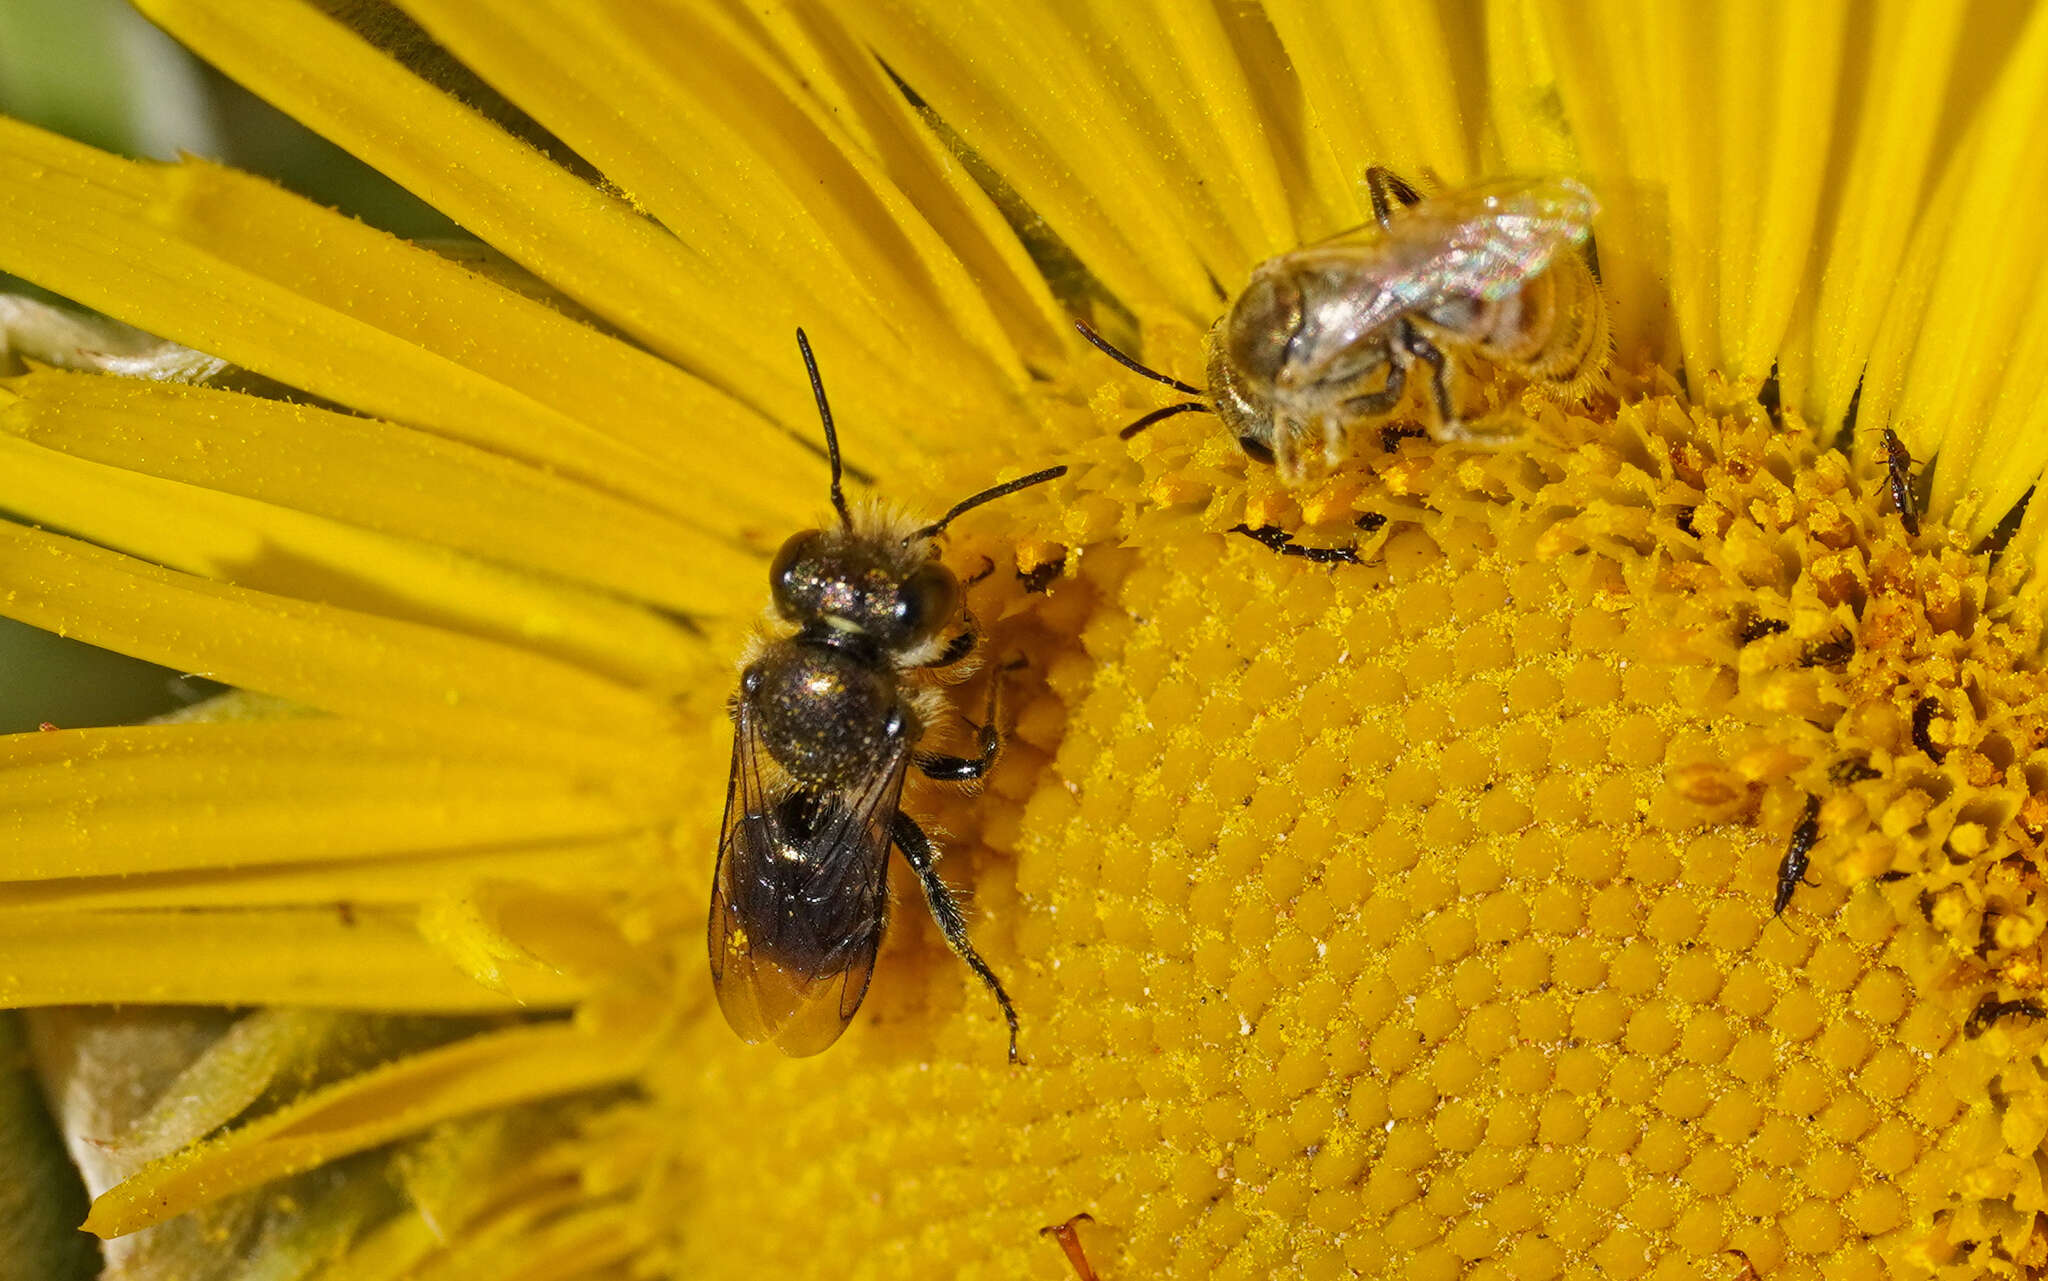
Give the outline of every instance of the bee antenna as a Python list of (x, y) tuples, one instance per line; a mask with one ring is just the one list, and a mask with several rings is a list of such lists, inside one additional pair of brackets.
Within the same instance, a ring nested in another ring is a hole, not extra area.
[(1174, 403), (1147, 413), (1120, 430), (1117, 437), (1121, 440), (1128, 440), (1150, 426), (1162, 420), (1186, 412), (1214, 412), (1206, 402), (1191, 402)]
[(1205, 390), (1146, 367), (1109, 343), (1085, 322), (1075, 321), (1076, 329), (1089, 343), (1127, 369), (1153, 381), (1160, 383), (1188, 395), (1197, 396), (1207, 396)]
[(823, 426), (831, 472), (830, 488), (832, 501), (845, 529), (852, 529), (852, 522), (842, 489), (842, 467), (834, 423), (816, 361), (804, 330), (800, 326), (796, 331), (797, 341), (809, 378)]
[(953, 519), (974, 508), (996, 499), (1065, 475), (1068, 469), (1065, 465), (1058, 465), (984, 490), (958, 503), (936, 522), (913, 532), (903, 541), (907, 544), (919, 540), (935, 537), (943, 531)]

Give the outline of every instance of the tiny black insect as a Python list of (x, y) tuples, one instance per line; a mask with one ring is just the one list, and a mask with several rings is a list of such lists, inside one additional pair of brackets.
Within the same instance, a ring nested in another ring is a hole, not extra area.
[(1812, 667), (1816, 666), (1835, 667), (1847, 662), (1856, 653), (1856, 643), (1853, 635), (1842, 633), (1821, 642), (1810, 644), (1803, 651), (1801, 661), (1803, 666)]
[(1401, 439), (1426, 438), (1428, 434), (1426, 430), (1411, 426), (1390, 425), (1380, 428), (1380, 442), (1383, 453), (1394, 454), (1398, 452)]
[(1779, 619), (1758, 616), (1745, 619), (1739, 626), (1737, 636), (1738, 646), (1746, 646), (1764, 637), (1783, 633), (1789, 630), (1789, 623)]
[(1362, 564), (1357, 549), (1352, 546), (1327, 548), (1306, 546), (1295, 542), (1292, 534), (1276, 526), (1266, 525), (1254, 528), (1243, 523), (1232, 527), (1229, 532), (1241, 534), (1281, 555), (1301, 558), (1317, 564)]
[(1057, 560), (1034, 566), (1031, 570), (1018, 573), (1018, 580), (1027, 594), (1045, 593), (1058, 578), (1066, 566), (1063, 560)]
[(1829, 780), (1841, 786), (1882, 777), (1881, 772), (1870, 767), (1865, 759), (1853, 757), (1844, 757), (1831, 765), (1828, 774)]
[(1932, 760), (1938, 764), (1944, 761), (1948, 750), (1938, 747), (1932, 740), (1930, 730), (1933, 719), (1941, 711), (1941, 703), (1935, 698), (1930, 696), (1920, 700), (1913, 709), (1911, 721), (1911, 733), (1913, 742)]
[(1040, 1228), (1040, 1235), (1054, 1237), (1077, 1276), (1078, 1281), (1099, 1281), (1099, 1277), (1087, 1260), (1077, 1232), (1077, 1225), (1084, 1222), (1093, 1224), (1094, 1220), (1090, 1214), (1082, 1213), (1073, 1216), (1061, 1224)]
[(1775, 430), (1782, 430), (1784, 426), (1781, 385), (1778, 366), (1775, 362), (1759, 390), (1756, 398)]
[(1018, 1017), (999, 980), (970, 944), (961, 909), (935, 869), (936, 854), (920, 825), (898, 807), (909, 766), (938, 781), (969, 782), (982, 778), (998, 758), (1000, 673), (993, 673), (976, 756), (960, 757), (917, 750), (922, 738), (949, 707), (941, 689), (912, 673), (962, 665), (980, 640), (957, 577), (938, 560), (936, 540), (956, 517), (984, 503), (1064, 475), (1065, 467), (1049, 468), (977, 493), (923, 527), (871, 507), (855, 517), (842, 494), (840, 456), (831, 414), (807, 338), (796, 335), (823, 423), (838, 527), (802, 531), (785, 542), (769, 571), (774, 616), (746, 654), (738, 692), (730, 702), (735, 741), (707, 931), (714, 990), (728, 1022), (747, 1042), (770, 1040), (791, 1056), (818, 1053), (837, 1039), (864, 998), (886, 922), (888, 850), (898, 847), (922, 884), (927, 903), (946, 940), (994, 996), (1009, 1027), (1009, 1059), (1017, 1061)]
[(2035, 1000), (2028, 998), (2008, 1000), (1988, 999), (1977, 1007), (1967, 1019), (1964, 1030), (1966, 1037), (1974, 1038), (1986, 1031), (2000, 1019), (2010, 1015), (2021, 1015), (2037, 1020), (2048, 1016), (2048, 1010)]
[(1780, 863), (1777, 876), (1777, 888), (1774, 903), (1774, 916), (1781, 916), (1797, 888), (1801, 883), (1816, 889), (1819, 883), (1804, 880), (1809, 856), (1818, 834), (1819, 798), (1809, 794), (1806, 799), (1802, 818), (1792, 832), (1786, 853)]
[(1698, 538), (1699, 535), (1694, 525), (1694, 520), (1697, 510), (1696, 506), (1687, 506), (1679, 510), (1675, 523), (1682, 532), (1691, 537)]
[(1909, 536), (1917, 536), (1919, 532), (1919, 514), (1916, 497), (1913, 491), (1912, 459), (1900, 439), (1889, 426), (1881, 430), (1882, 460), (1886, 468), (1891, 495), (1903, 526)]
[(1387, 524), (1387, 519), (1384, 515), (1374, 512), (1367, 512), (1358, 516), (1354, 522), (1355, 527), (1368, 534), (1376, 533)]

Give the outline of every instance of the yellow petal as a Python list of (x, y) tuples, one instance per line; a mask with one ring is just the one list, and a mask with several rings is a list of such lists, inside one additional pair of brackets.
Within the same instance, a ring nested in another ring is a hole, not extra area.
[[(596, 779), (548, 767), (492, 761), (386, 729), (326, 717), (274, 722), (121, 727), (0, 737), (0, 781), (10, 801), (0, 813), (0, 863), (10, 881), (139, 874), (366, 857), (401, 849), (423, 854), (489, 845), (548, 845), (618, 836), (650, 819)], [(660, 800), (642, 796), (638, 806), (654, 808)]]
[(1852, 22), (1849, 34), (1862, 88), (1861, 108), (1850, 118), (1854, 131), (1833, 197), (1833, 212), (1822, 221), (1829, 234), (1810, 325), (1810, 366), (1801, 376), (1805, 393), (1793, 399), (1809, 422), (1826, 426), (1842, 422), (1860, 382), (1914, 222), (1922, 214), (1937, 127), (1967, 6), (1880, 0), (1869, 22)]
[(896, 187), (959, 258), (994, 316), (1026, 363), (1044, 370), (1063, 360), (1071, 344), (1065, 319), (1048, 283), (996, 205), (938, 139), (870, 50), (855, 38), (841, 19), (818, 6), (775, 4), (757, 6), (762, 38), (824, 109), (813, 113), (822, 127), (843, 129), (882, 167)]
[[(672, 855), (668, 846), (652, 834), (638, 833), (616, 839), (572, 842), (526, 841), (451, 849), (411, 848), (404, 841), (391, 841), (374, 857), (346, 857), (329, 853), (310, 863), (283, 861), (296, 847), (266, 850), (264, 860), (246, 859), (215, 869), (116, 873), (105, 876), (0, 883), (0, 915), (14, 910), (118, 911), (159, 908), (198, 909), (350, 904), (417, 907), (430, 902), (452, 900), (475, 885), (495, 879), (562, 889), (633, 886), (644, 882), (657, 858)], [(153, 855), (164, 861), (161, 844), (146, 848), (137, 861)], [(79, 949), (91, 949), (88, 937), (76, 941)]]
[[(0, 451), (9, 475), (9, 501), (17, 513), (166, 566), (252, 589), (469, 633), (569, 660), (605, 674), (658, 688), (682, 688), (725, 663), (676, 622), (610, 595), (319, 517), (73, 458), (0, 433)], [(715, 612), (719, 593), (706, 589), (706, 612)], [(746, 586), (753, 591), (759, 573), (749, 573)]]
[[(2048, 250), (2041, 237), (2015, 231), (2029, 226), (2048, 195), (2048, 7), (2035, 9), (1964, 141), (1948, 159), (1939, 190), (1924, 213), (1885, 313), (1864, 385), (1858, 424), (1893, 427), (1919, 459), (1934, 463), (1929, 506), (1938, 513), (1963, 504), (1967, 531), (1984, 536), (2038, 479), (2048, 459), (2048, 413), (2041, 356), (2048, 347), (2048, 311), (2041, 286)], [(2038, 545), (2041, 525), (2031, 514), (2019, 546), (2031, 553)]]
[(0, 409), (0, 429), (68, 455), (328, 517), (587, 583), (687, 612), (745, 612), (757, 607), (761, 564), (729, 541), (521, 463), (377, 420), (207, 389), (50, 371), (7, 384), (18, 399)]
[[(607, 438), (531, 397), (415, 343), (411, 334), (386, 332), (302, 292), (296, 284), (272, 281), (178, 238), (153, 221), (159, 169), (113, 158), (0, 117), (0, 164), (35, 177), (0, 189), (0, 267), (144, 328), (335, 401), (609, 482), (653, 504), (688, 509), (675, 480), (648, 487), (645, 476), (662, 477), (647, 454)], [(451, 316), (488, 297), (482, 313), (546, 310), (495, 285), (470, 277), (432, 253), (366, 232), (354, 240), (380, 249), (392, 303), (418, 304), (402, 292), (417, 270), (424, 286), (442, 282)], [(262, 246), (262, 234), (250, 231), (251, 246)]]
[[(708, 8), (646, 6), (574, 0), (522, 0), (496, 4), (409, 0), (403, 6), (434, 38), (515, 102), (529, 104), (536, 118), (687, 243), (709, 266), (732, 277), (753, 277), (761, 294), (792, 303), (790, 315), (829, 337), (839, 329), (828, 317), (855, 318), (847, 331), (865, 331), (873, 356), (901, 370), (917, 359), (948, 370), (923, 389), (948, 416), (1001, 399), (1025, 374), (961, 264), (876, 168), (795, 98), (801, 91), (730, 23)], [(641, 105), (631, 114), (615, 110), (621, 96)], [(751, 104), (746, 112), (723, 110), (735, 97)]]
[(307, 1005), (351, 1009), (456, 1013), (571, 1004), (584, 994), (582, 983), (536, 966), (506, 970), (498, 987), (485, 987), (445, 959), (420, 933), (410, 910), (373, 908), (341, 910), (332, 906), (201, 911), (177, 910), (8, 912), (0, 936), (0, 1002), (16, 1007), (84, 1003), (122, 1004)]
[(1349, 185), (1351, 222), (1363, 222), (1371, 211), (1364, 185), (1366, 168), (1382, 164), (1415, 181), (1429, 171), (1454, 185), (1471, 177), (1475, 159), (1470, 132), (1478, 103), (1461, 101), (1449, 25), (1460, 20), (1444, 7), (1385, 0), (1359, 5), (1319, 0), (1280, 0), (1265, 7), (1301, 80), (1309, 115), (1336, 155), (1339, 172)]
[(153, 1164), (97, 1198), (84, 1229), (102, 1236), (122, 1235), (209, 1201), (378, 1145), (442, 1120), (601, 1085), (633, 1074), (641, 1051), (627, 1037), (593, 1033), (572, 1023), (548, 1023), (478, 1036), (343, 1081), (203, 1145)]
[(1115, 68), (1134, 61), (1122, 52), (1120, 34), (1080, 15), (1037, 2), (976, 9), (965, 6), (914, 6), (898, 0), (872, 0), (857, 7), (851, 23), (887, 65), (980, 153), (1110, 289), (1125, 301), (1158, 300), (1205, 326), (1219, 309), (1218, 282), (1239, 282), (1264, 251), (1243, 241), (1207, 184), (1210, 156), (1184, 148), (1168, 118), (1175, 108), (1140, 93)]
[[(877, 433), (920, 428), (935, 437), (958, 418), (935, 409), (933, 392), (912, 382), (916, 353), (891, 342), (869, 314), (827, 303), (822, 314), (808, 314), (745, 259), (700, 255), (622, 200), (599, 191), (411, 73), (309, 5), (283, 2), (229, 12), (189, 0), (144, 0), (139, 8), (221, 69), (399, 182), (553, 286), (650, 348), (782, 422), (807, 425), (815, 418), (807, 387), (786, 344), (795, 325), (811, 326), (822, 363), (846, 375), (832, 383), (841, 414)], [(1019, 407), (983, 397), (976, 403), (984, 415), (1019, 414)], [(863, 446), (856, 437), (848, 451), (857, 458)]]
[[(317, 311), (333, 311), (453, 362), (564, 417), (438, 418), (426, 424), (473, 443), (591, 481), (685, 520), (706, 519), (705, 492), (719, 496), (712, 532), (725, 534), (740, 520), (801, 520), (818, 506), (815, 492), (758, 485), (760, 474), (807, 473), (817, 455), (809, 421), (795, 440), (743, 405), (667, 362), (479, 275), (439, 252), (428, 252), (257, 179), (196, 159), (174, 167), (141, 169), (131, 179), (150, 195), (149, 219), (192, 249), (291, 289)], [(347, 370), (351, 387), (372, 386), (382, 370)], [(317, 343), (319, 335), (287, 330), (277, 341)], [(801, 378), (792, 361), (786, 377)]]
[(489, 755), (560, 756), (599, 771), (656, 769), (675, 741), (664, 710), (624, 687), (530, 653), (430, 628), (233, 588), (155, 567), (72, 540), (0, 523), (0, 614), (154, 662), (329, 710), (460, 737)]

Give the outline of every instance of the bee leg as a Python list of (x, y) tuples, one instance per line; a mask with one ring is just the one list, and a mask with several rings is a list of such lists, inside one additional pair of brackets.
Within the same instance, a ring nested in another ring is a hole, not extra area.
[(1388, 225), (1392, 210), (1390, 197), (1409, 207), (1421, 203), (1422, 197), (1412, 186), (1385, 167), (1374, 165), (1367, 170), (1366, 180), (1376, 222), (1383, 227)]
[(1405, 391), (1406, 361), (1396, 358), (1388, 363), (1385, 381), (1381, 389), (1343, 401), (1341, 407), (1345, 418), (1377, 417), (1390, 413), (1399, 403)]
[(957, 901), (936, 871), (934, 853), (928, 839), (914, 819), (899, 811), (892, 822), (892, 837), (924, 889), (929, 909), (949, 945), (987, 987), (1001, 1008), (1009, 1028), (1009, 1062), (1019, 1063), (1017, 1044), (1019, 1025), (1015, 1010), (999, 979), (974, 949), (968, 937), (966, 923)]
[(1448, 358), (1428, 338), (1412, 326), (1404, 326), (1405, 331), (1400, 340), (1407, 352), (1430, 367), (1431, 373), (1430, 386), (1441, 426), (1449, 439), (1463, 439), (1467, 432), (1456, 410), (1450, 388), (1450, 368)]
[(997, 728), (1002, 684), (1001, 673), (997, 672), (990, 677), (988, 701), (983, 724), (976, 728), (978, 748), (977, 756), (969, 757), (932, 753), (917, 753), (913, 761), (926, 776), (938, 781), (957, 782), (973, 782), (982, 779), (998, 758), (1002, 744), (1000, 732)]

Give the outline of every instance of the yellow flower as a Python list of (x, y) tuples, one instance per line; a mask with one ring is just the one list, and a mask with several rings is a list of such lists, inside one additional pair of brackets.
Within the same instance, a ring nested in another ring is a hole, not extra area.
[[(293, 1277), (1045, 1276), (1063, 1266), (1036, 1229), (1087, 1211), (1080, 1239), (1103, 1277), (2041, 1276), (2046, 1268), (2040, 846), (2048, 821), (2038, 561), (2048, 519), (2023, 504), (2048, 454), (2048, 243), (2031, 227), (2048, 189), (2048, 11), (2038, 6), (1324, 5), (736, 5), (625, 0), (402, 0), (401, 8), (138, 0), (204, 58), (410, 188), (504, 257), (412, 246), (204, 160), (139, 165), (0, 121), (0, 268), (272, 382), (273, 396), (42, 368), (0, 386), (0, 613), (261, 694), (195, 721), (8, 738), (0, 995), (7, 1003), (263, 1007), (237, 1021), (53, 1011), (31, 1029), (94, 1199), (88, 1223), (136, 1276), (197, 1275), (247, 1259)], [(1071, 476), (965, 520), (948, 542), (997, 653), (1023, 655), (1013, 742), (984, 795), (914, 794), (1022, 1017), (1025, 1066), (1007, 1066), (995, 1009), (905, 893), (857, 1023), (827, 1055), (795, 1061), (737, 1042), (712, 1000), (701, 932), (732, 736), (724, 705), (773, 547), (826, 508), (816, 424), (789, 335), (810, 330), (856, 475), (920, 511), (1055, 461)], [(1617, 330), (1613, 383), (1584, 406), (1527, 405), (1528, 440), (1490, 453), (1389, 436), (1319, 485), (1288, 490), (1198, 414), (1121, 442), (1115, 429), (1160, 401), (1072, 334), (1084, 316), (1164, 370), (1199, 374), (1203, 334), (1259, 260), (1359, 223), (1369, 164), (1454, 187), (1488, 174), (1579, 174), (1603, 196), (1596, 247)], [(1925, 466), (1925, 523), (1907, 532), (1878, 452), (1885, 427)], [(1233, 526), (1358, 547), (1360, 565), (1274, 556)], [(120, 1060), (148, 1065), (125, 1105), (95, 1075)]]

